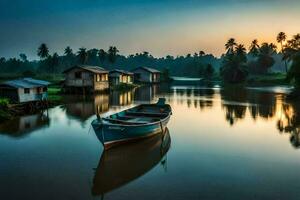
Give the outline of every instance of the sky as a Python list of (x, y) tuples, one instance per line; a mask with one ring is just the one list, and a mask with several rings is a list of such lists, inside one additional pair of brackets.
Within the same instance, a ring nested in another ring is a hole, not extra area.
[(65, 47), (69, 46), (76, 52), (80, 47), (106, 49), (110, 46), (117, 46), (121, 54), (126, 55), (146, 51), (157, 57), (169, 55), (175, 56), (202, 51), (219, 56), (224, 52), (224, 45), (229, 38), (234, 37), (238, 42), (244, 44), (247, 48), (253, 39), (257, 39), (261, 42), (276, 42), (276, 36), (278, 32), (283, 31), (290, 37), (295, 34), (300, 32), (300, 0), (294, 0), (171, 0), (37, 0), (0, 0), (0, 57), (18, 57), (19, 53), (24, 53), (31, 59), (37, 59), (36, 53), (38, 46), (42, 43), (46, 43), (51, 53), (57, 52), (61, 55)]

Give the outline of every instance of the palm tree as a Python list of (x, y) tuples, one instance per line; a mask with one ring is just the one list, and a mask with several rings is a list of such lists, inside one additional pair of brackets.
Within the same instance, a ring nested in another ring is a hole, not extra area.
[(200, 58), (201, 57), (205, 55), (205, 52), (204, 51), (200, 51), (199, 54)]
[(233, 83), (237, 83), (242, 82), (247, 78), (248, 72), (246, 62), (247, 62), (246, 49), (242, 44), (237, 45), (234, 40), (230, 40), (232, 41), (228, 41), (226, 45), (225, 45), (228, 51), (223, 58), (222, 65), (220, 69), (220, 73), (222, 77), (225, 82)]
[(270, 67), (271, 68), (274, 65), (275, 61), (274, 62), (273, 54), (276, 53), (276, 45), (272, 44), (273, 43), (267, 44), (269, 43), (263, 43), (260, 48), (259, 51), (258, 58), (258, 62), (260, 65), (260, 66), (264, 73), (266, 73)]
[(26, 54), (22, 53), (18, 55), (20, 56), (20, 57), (23, 62), (27, 62), (28, 61), (27, 58)]
[(234, 51), (234, 48), (237, 44), (234, 38), (230, 38), (225, 45), (225, 49), (227, 50), (227, 53), (231, 53), (231, 55)]
[(116, 61), (117, 57), (117, 53), (120, 51), (114, 46), (110, 46), (108, 52), (108, 58), (109, 60), (112, 64)]
[(240, 44), (236, 46), (235, 51), (237, 57), (241, 63), (245, 63), (247, 62), (246, 49), (244, 45)]
[(47, 58), (49, 55), (49, 50), (46, 44), (44, 43), (42, 43), (39, 47), (37, 53), (37, 55), (42, 59), (40, 60)]
[(67, 56), (69, 56), (73, 54), (73, 50), (68, 46), (67, 46), (64, 51), (64, 54)]
[(103, 64), (106, 58), (107, 54), (105, 51), (106, 50), (100, 49), (98, 53), (98, 56), (101, 63)]
[(52, 73), (56, 72), (55, 71), (55, 67), (59, 65), (59, 56), (56, 52), (53, 54), (54, 55), (49, 57), (50, 59), (50, 65), (52, 69)]
[(77, 55), (79, 59), (80, 64), (86, 64), (88, 55), (86, 51), (86, 48), (82, 48), (84, 47), (80, 48), (79, 47), (78, 55)]
[(259, 51), (259, 46), (258, 41), (259, 40), (255, 39), (251, 42), (250, 48), (249, 46), (249, 53), (253, 55), (255, 57), (258, 55)]

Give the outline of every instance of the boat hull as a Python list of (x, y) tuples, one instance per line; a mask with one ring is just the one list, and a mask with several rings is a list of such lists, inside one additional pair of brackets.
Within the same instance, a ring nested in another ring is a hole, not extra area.
[(105, 124), (101, 124), (96, 120), (92, 122), (92, 127), (93, 127), (98, 138), (100, 140), (106, 150), (107, 149), (125, 143), (131, 142), (153, 136), (164, 131), (170, 118), (170, 116), (167, 117), (159, 122), (143, 125), (127, 125)]

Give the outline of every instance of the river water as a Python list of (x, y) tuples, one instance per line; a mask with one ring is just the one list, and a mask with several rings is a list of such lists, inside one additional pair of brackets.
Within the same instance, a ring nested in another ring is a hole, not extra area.
[[(189, 86), (154, 86), (140, 88), (129, 92), (105, 94), (87, 98), (69, 96), (64, 98), (66, 103), (38, 114), (25, 116), (0, 124), (0, 199), (6, 200), (25, 199), (36, 200), (73, 199), (191, 199), (300, 199), (300, 103), (284, 100), (290, 89), (283, 87), (255, 88), (237, 88), (223, 89), (219, 87)], [(97, 111), (103, 116), (142, 103), (154, 102), (160, 97), (165, 97), (174, 111), (168, 126), (168, 138), (155, 137), (133, 144), (121, 146), (104, 153), (103, 148), (90, 125)]]

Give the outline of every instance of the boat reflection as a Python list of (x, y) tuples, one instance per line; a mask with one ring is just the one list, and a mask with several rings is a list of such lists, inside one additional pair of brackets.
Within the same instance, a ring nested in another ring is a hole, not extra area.
[(165, 155), (166, 155), (169, 149), (171, 144), (171, 140), (169, 131), (167, 128), (163, 134), (158, 134), (152, 137), (137, 142), (111, 149), (102, 153), (98, 167), (97, 167), (93, 182), (92, 193), (94, 196), (103, 195), (128, 183), (134, 180), (148, 172), (160, 162), (162, 165), (166, 165)]
[(11, 120), (5, 121), (4, 123), (0, 123), (0, 134), (8, 135), (8, 136), (17, 138), (26, 136), (27, 134), (32, 133), (32, 132), (41, 128), (49, 126), (50, 122), (47, 112), (41, 112), (43, 113), (18, 117)]

